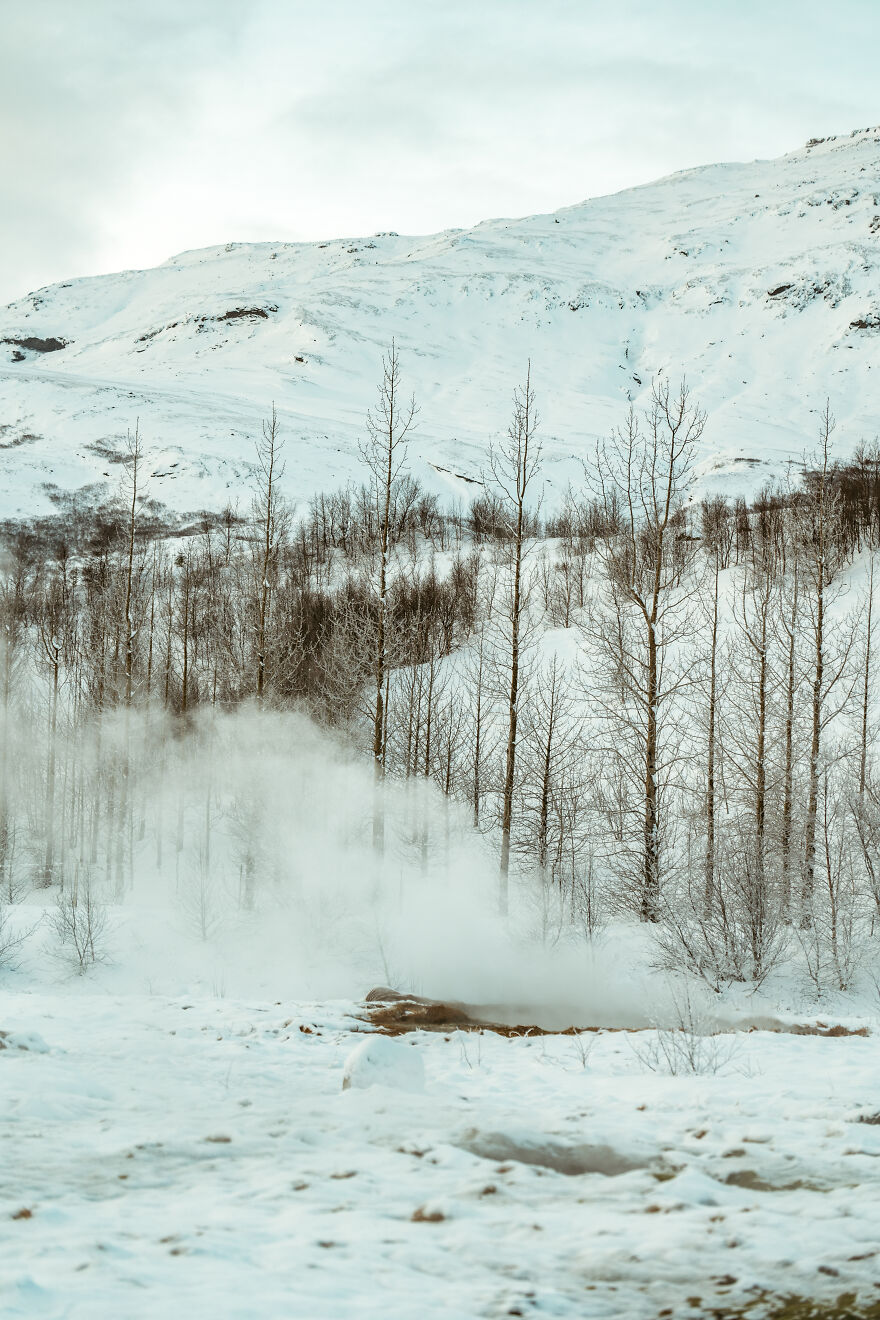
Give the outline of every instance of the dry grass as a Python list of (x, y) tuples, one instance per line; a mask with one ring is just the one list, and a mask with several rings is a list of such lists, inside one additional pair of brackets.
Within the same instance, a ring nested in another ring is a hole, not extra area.
[(796, 1295), (775, 1298), (765, 1293), (741, 1306), (732, 1308), (708, 1306), (701, 1314), (709, 1315), (714, 1320), (880, 1320), (880, 1301), (860, 1302), (856, 1293), (846, 1293), (831, 1301), (819, 1301)]

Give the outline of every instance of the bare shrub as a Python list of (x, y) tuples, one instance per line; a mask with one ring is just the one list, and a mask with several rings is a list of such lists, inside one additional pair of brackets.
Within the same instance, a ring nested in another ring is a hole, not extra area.
[(660, 968), (674, 972), (683, 970), (698, 976), (716, 991), (729, 982), (748, 982), (757, 987), (788, 958), (791, 946), (791, 932), (785, 921), (784, 887), (757, 856), (753, 843), (744, 836), (725, 839), (725, 847), (715, 862), (714, 891), (708, 896), (699, 876), (688, 877), (681, 893), (675, 894), (662, 906), (662, 919), (655, 936)]
[(688, 1075), (715, 1075), (728, 1068), (738, 1050), (739, 1043), (733, 1036), (720, 1034), (710, 1018), (695, 1000), (689, 986), (672, 989), (673, 1026), (656, 1026), (652, 1032), (643, 1034), (637, 1039), (628, 1038), (630, 1046), (641, 1065), (651, 1071), (675, 1076)]
[(62, 951), (73, 963), (79, 973), (84, 973), (91, 966), (106, 959), (105, 939), (107, 924), (107, 906), (98, 900), (90, 875), (87, 871), (85, 876), (78, 876), (73, 886), (59, 893), (55, 909), (49, 919)]
[(0, 897), (0, 969), (15, 970), (18, 965), (18, 955), (21, 948), (36, 928), (36, 924), (25, 929), (14, 927), (10, 919), (8, 904)]
[(0, 824), (0, 902), (13, 903), (18, 902), (28, 887), (27, 882), (17, 863), (17, 853), (18, 831), (14, 823), (7, 822)]
[(595, 1032), (577, 1031), (571, 1038), (575, 1054), (581, 1068), (586, 1069), (596, 1042), (597, 1036)]
[(867, 938), (870, 904), (867, 889), (873, 890), (870, 876), (867, 888), (859, 871), (861, 855), (856, 842), (855, 814), (848, 811), (840, 787), (831, 783), (827, 772), (822, 779), (818, 800), (817, 839), (813, 884), (805, 903), (797, 935), (809, 977), (818, 997), (829, 987), (837, 991), (847, 991), (855, 980)]
[(203, 942), (207, 942), (222, 926), (222, 912), (220, 908), (209, 853), (203, 844), (196, 849), (196, 854), (181, 894), (181, 905), (190, 925), (194, 932)]

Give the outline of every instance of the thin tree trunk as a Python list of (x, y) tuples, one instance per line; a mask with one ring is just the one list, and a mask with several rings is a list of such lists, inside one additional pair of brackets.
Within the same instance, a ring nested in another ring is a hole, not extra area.
[(713, 909), (715, 897), (715, 860), (716, 794), (715, 771), (717, 708), (717, 650), (718, 628), (719, 560), (716, 552), (714, 563), (713, 607), (710, 648), (710, 685), (708, 715), (707, 777), (706, 796), (706, 848), (704, 864), (704, 909), (707, 916)]
[(784, 625), (787, 639), (786, 698), (784, 741), (783, 802), (781, 839), (781, 851), (783, 882), (783, 910), (787, 917), (790, 911), (791, 893), (791, 847), (793, 814), (794, 730), (795, 703), (797, 683), (796, 654), (798, 603), (798, 563), (795, 557), (793, 570), (791, 610), (788, 620)]
[(866, 627), (866, 639), (862, 689), (860, 754), (859, 767), (859, 799), (861, 804), (864, 799), (866, 783), (868, 736), (871, 667), (874, 557), (872, 552), (870, 561)]
[(648, 629), (647, 697), (646, 704), (644, 808), (643, 842), (644, 848), (643, 877), (643, 888), (640, 914), (642, 921), (653, 922), (659, 920), (659, 848), (657, 802), (658, 795), (657, 774), (657, 646), (653, 620)]

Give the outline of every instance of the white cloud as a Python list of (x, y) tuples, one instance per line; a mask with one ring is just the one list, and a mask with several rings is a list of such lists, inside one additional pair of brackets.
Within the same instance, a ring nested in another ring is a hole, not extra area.
[(496, 215), (546, 210), (701, 162), (781, 153), (814, 134), (848, 130), (878, 120), (873, 62), (880, 26), (876, 0), (838, 0), (832, 20), (819, 0), (740, 0), (736, 6), (707, 5), (701, 0), (621, 0), (613, 7), (595, 0), (448, 0), (441, 6), (429, 0), (252, 0), (248, 5), (221, 0), (76, 0), (32, 0), (27, 7), (2, 0), (0, 66), (0, 300), (68, 275), (153, 263), (184, 248), (248, 237), (305, 238), (393, 229), (422, 232)]

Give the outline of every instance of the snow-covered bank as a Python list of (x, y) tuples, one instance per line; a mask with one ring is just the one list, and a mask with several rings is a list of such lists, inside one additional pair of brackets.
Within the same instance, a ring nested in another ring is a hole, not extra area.
[[(876, 1113), (880, 1037), (829, 1039), (756, 1033), (736, 1038), (739, 1048), (717, 1076), (668, 1077), (646, 1069), (643, 1048), (650, 1034), (601, 1033), (585, 1052), (577, 1039), (417, 1034), (404, 1039), (425, 1063), (425, 1091), (385, 1086), (342, 1090), (344, 1063), (358, 1039), (355, 1005), (108, 994), (99, 977), (76, 993), (9, 990), (3, 997), (0, 1027), (42, 1035), (50, 1051), (0, 1051), (0, 1293), (4, 1317), (275, 1319), (470, 1320), (490, 1316), (653, 1317), (660, 1313), (697, 1315), (767, 1293), (829, 1298), (854, 1289), (869, 1300), (876, 1295), (880, 1126), (860, 1121)], [(605, 1146), (628, 1172), (559, 1173), (562, 1154)]]

